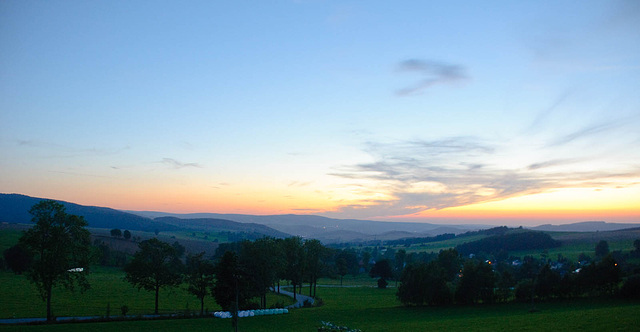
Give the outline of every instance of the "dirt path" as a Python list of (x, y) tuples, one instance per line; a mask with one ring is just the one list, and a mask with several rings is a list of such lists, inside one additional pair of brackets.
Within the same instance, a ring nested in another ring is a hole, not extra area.
[[(307, 301), (311, 304), (315, 304), (315, 300), (311, 297), (304, 295), (300, 294), (296, 294), (296, 303), (288, 306), (286, 307), (287, 309), (296, 308), (300, 308), (304, 306), (305, 301)], [(279, 293), (293, 298), (294, 296), (293, 292), (288, 291), (283, 289), (283, 287), (279, 287)], [(274, 292), (278, 293), (278, 286), (273, 289)]]

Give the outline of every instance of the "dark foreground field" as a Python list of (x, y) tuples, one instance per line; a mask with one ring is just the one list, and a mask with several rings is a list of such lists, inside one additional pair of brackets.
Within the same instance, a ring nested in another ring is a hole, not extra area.
[[(559, 302), (536, 304), (537, 312), (529, 312), (531, 304), (484, 305), (461, 307), (425, 308), (409, 308), (401, 307), (395, 298), (395, 289), (382, 290), (370, 287), (352, 287), (344, 288), (318, 288), (318, 295), (326, 301), (323, 307), (292, 310), (290, 314), (275, 316), (264, 316), (240, 319), (240, 331), (316, 331), (322, 320), (367, 331), (571, 331), (637, 331), (640, 324), (640, 303), (606, 299), (575, 300), (568, 302)], [(45, 326), (0, 326), (0, 331), (119, 331), (232, 331), (230, 320), (211, 318), (146, 321), (116, 321), (100, 323), (74, 323)]]

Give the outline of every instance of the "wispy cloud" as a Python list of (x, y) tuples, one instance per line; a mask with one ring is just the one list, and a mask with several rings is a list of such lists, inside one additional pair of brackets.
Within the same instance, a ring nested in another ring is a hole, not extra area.
[(91, 156), (105, 156), (114, 155), (130, 149), (130, 147), (128, 146), (117, 148), (96, 147), (88, 148), (75, 147), (37, 140), (31, 140), (17, 139), (16, 144), (21, 147), (35, 149), (44, 151), (43, 157), (48, 158), (71, 158)]
[(311, 183), (312, 182), (296, 181), (292, 181), (287, 184), (288, 187), (306, 187), (310, 185)]
[(623, 126), (627, 125), (631, 119), (623, 119), (625, 120), (610, 121), (598, 123), (582, 128), (578, 130), (565, 135), (551, 142), (548, 146), (555, 146), (567, 144), (576, 140), (607, 132), (611, 131)]
[(535, 170), (552, 167), (558, 166), (562, 166), (577, 163), (583, 161), (585, 161), (585, 159), (577, 158), (570, 158), (566, 159), (557, 159), (544, 161), (531, 164), (526, 168), (530, 170)]
[(465, 67), (458, 65), (450, 64), (442, 62), (429, 60), (409, 59), (399, 63), (397, 70), (400, 72), (406, 72), (418, 74), (421, 78), (419, 82), (399, 90), (395, 93), (400, 96), (406, 96), (419, 94), (425, 90), (435, 85), (449, 83), (453, 83), (463, 81), (468, 79)]
[(51, 170), (48, 172), (53, 173), (62, 174), (74, 176), (88, 177), (101, 178), (112, 178), (112, 177), (100, 175), (92, 174), (81, 173), (73, 171), (59, 171)]
[(179, 169), (191, 167), (199, 168), (203, 168), (200, 164), (196, 163), (184, 163), (174, 159), (170, 158), (163, 158), (161, 162), (162, 163), (174, 169)]
[[(367, 143), (365, 150), (374, 158), (373, 162), (341, 167), (331, 175), (362, 182), (367, 190), (379, 194), (342, 207), (325, 215), (360, 218), (400, 215), (467, 205), (548, 191), (552, 189), (606, 186), (613, 182), (617, 183), (626, 178), (640, 177), (640, 166), (621, 169), (595, 170), (579, 166), (588, 159), (571, 158), (544, 160), (520, 166), (511, 166), (491, 161), (506, 153), (507, 148), (501, 144), (484, 141), (473, 137), (455, 137), (433, 141), (411, 141), (388, 143)], [(579, 164), (573, 169), (572, 164)]]

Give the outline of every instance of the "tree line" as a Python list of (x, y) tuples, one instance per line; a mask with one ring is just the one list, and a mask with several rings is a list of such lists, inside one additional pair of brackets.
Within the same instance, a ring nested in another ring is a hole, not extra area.
[[(129, 259), (123, 255), (125, 280), (139, 289), (150, 291), (155, 293), (154, 313), (158, 313), (158, 298), (161, 290), (185, 284), (188, 291), (200, 300), (202, 315), (205, 296), (212, 296), (225, 311), (237, 307), (244, 309), (253, 307), (266, 308), (266, 294), (271, 288), (279, 290), (279, 280), (288, 280), (296, 292), (301, 292), (303, 282), (309, 282), (309, 295), (315, 297), (317, 281), (326, 271), (325, 264), (330, 251), (317, 240), (302, 240), (299, 236), (285, 239), (261, 238), (251, 241), (246, 240), (225, 246), (215, 258), (204, 257), (204, 253), (185, 255), (185, 248), (177, 242), (170, 244), (154, 238), (139, 242), (137, 252)], [(47, 320), (52, 321), (51, 307), (52, 289), (58, 285), (72, 290), (78, 286), (82, 292), (90, 287), (86, 279), (92, 263), (108, 263), (105, 254), (112, 255), (114, 251), (105, 251), (106, 244), (98, 243), (92, 249), (87, 223), (83, 217), (67, 214), (63, 205), (54, 201), (48, 200), (34, 205), (30, 210), (35, 225), (25, 232), (17, 245), (5, 251), (3, 255), (15, 273), (23, 273), (36, 287), (47, 306)], [(115, 229), (110, 232), (113, 237), (120, 237), (124, 233)], [(130, 233), (125, 231), (126, 236), (130, 238)], [(257, 304), (251, 301), (258, 299)]]
[(406, 306), (432, 306), (456, 304), (473, 304), (517, 301), (533, 303), (537, 300), (562, 299), (582, 297), (619, 295), (631, 298), (640, 298), (640, 265), (629, 262), (635, 257), (640, 257), (640, 240), (635, 240), (634, 245), (635, 249), (626, 254), (619, 252), (609, 252), (607, 241), (600, 241), (595, 248), (595, 260), (573, 263), (561, 255), (554, 261), (544, 254), (539, 258), (525, 256), (522, 260), (512, 256), (501, 260), (483, 255), (460, 255), (456, 249), (441, 250), (439, 255), (429, 262), (414, 263), (406, 266), (401, 275), (397, 297)]
[[(339, 249), (326, 247), (318, 240), (295, 237), (280, 239), (267, 237), (219, 245), (213, 258), (202, 253), (185, 255), (185, 248), (177, 242), (170, 244), (154, 238), (138, 242), (138, 250), (132, 257), (122, 256), (122, 263), (126, 281), (138, 288), (155, 293), (154, 313), (158, 313), (158, 295), (162, 290), (183, 285), (200, 300), (200, 313), (204, 314), (204, 299), (211, 295), (224, 310), (267, 308), (266, 295), (270, 290), (279, 291), (282, 279), (293, 287), (294, 295), (301, 293), (304, 282), (308, 285), (309, 296), (316, 297), (317, 283), (320, 277), (339, 278), (342, 286), (343, 276), (363, 274), (378, 278), (378, 287), (383, 288), (393, 279), (398, 286), (397, 296), (402, 303), (410, 306), (528, 301), (608, 294), (625, 293), (640, 299), (640, 266), (631, 262), (640, 257), (640, 239), (634, 242), (635, 249), (628, 253), (610, 252), (606, 240), (596, 244), (594, 261), (585, 255), (575, 264), (560, 255), (554, 261), (545, 254), (540, 258), (510, 256), (504, 248), (520, 248), (509, 242), (556, 245), (540, 232), (520, 232), (510, 235), (501, 227), (488, 232), (494, 235), (476, 243), (462, 245), (455, 249), (442, 250), (438, 253), (414, 252), (386, 247), (347, 248)], [(50, 308), (52, 288), (59, 285), (72, 289), (77, 286), (82, 291), (89, 287), (86, 277), (91, 264), (104, 257), (100, 244), (92, 250), (86, 221), (81, 217), (66, 214), (64, 206), (54, 201), (42, 201), (31, 208), (34, 226), (24, 233), (17, 246), (4, 251), (5, 261), (20, 262), (25, 266), (11, 268), (17, 272), (23, 272), (36, 287), (47, 306), (47, 319), (52, 320)], [(12, 255), (19, 259), (7, 259)]]

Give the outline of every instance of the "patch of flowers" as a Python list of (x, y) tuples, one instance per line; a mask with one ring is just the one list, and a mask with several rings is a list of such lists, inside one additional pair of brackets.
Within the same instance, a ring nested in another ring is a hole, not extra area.
[(330, 322), (321, 321), (321, 325), (318, 329), (317, 331), (320, 332), (339, 332), (337, 331), (344, 332), (363, 332), (359, 329), (352, 329), (348, 327), (344, 326), (338, 326)]

